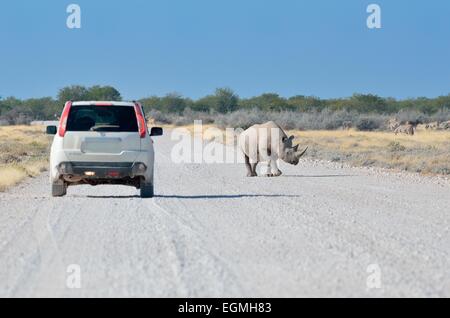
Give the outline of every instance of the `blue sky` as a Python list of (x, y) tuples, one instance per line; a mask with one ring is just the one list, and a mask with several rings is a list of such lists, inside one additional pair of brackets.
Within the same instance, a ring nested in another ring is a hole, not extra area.
[[(116, 0), (39, 0), (1, 0), (0, 9), (0, 96), (34, 97), (55, 96), (59, 88), (72, 84), (93, 85), (112, 85), (119, 89), (126, 100), (175, 92), (194, 98), (211, 93), (218, 87), (231, 87), (242, 97), (254, 96), (264, 92), (275, 92), (284, 96), (301, 95), (314, 95), (324, 98), (349, 96), (355, 92), (376, 94), (400, 98), (424, 96), (431, 97), (450, 94), (450, 0), (397, 0), (393, 1), (331, 0)], [(382, 30), (369, 30), (366, 26), (366, 6), (371, 3), (378, 3), (382, 9)], [(72, 31), (66, 27), (66, 7), (71, 3), (80, 4), (82, 12), (82, 29)]]

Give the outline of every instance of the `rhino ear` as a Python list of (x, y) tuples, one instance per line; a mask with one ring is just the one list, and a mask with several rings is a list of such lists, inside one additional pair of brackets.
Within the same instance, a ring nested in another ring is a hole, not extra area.
[(282, 140), (284, 143), (291, 142), (296, 138), (293, 136), (288, 137), (290, 138), (286, 137), (283, 137)]

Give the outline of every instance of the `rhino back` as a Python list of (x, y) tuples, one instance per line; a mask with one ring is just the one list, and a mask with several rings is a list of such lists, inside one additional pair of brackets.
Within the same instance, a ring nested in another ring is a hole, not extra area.
[[(271, 149), (275, 149), (272, 146), (274, 142), (279, 144), (284, 137), (287, 137), (286, 133), (275, 122), (271, 121), (264, 124), (255, 125), (249, 128), (242, 133), (239, 139), (242, 152), (253, 160), (259, 160), (265, 158), (260, 158), (262, 153), (263, 156), (270, 155), (276, 155), (271, 153)], [(277, 134), (273, 135), (278, 137), (278, 141), (272, 140), (271, 136), (274, 129), (275, 129)]]

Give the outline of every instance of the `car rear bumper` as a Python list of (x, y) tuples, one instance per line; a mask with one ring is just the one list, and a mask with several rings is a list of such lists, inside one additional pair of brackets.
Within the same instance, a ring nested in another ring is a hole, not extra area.
[(140, 176), (144, 176), (149, 168), (144, 163), (136, 162), (137, 163), (127, 162), (114, 163), (108, 162), (103, 163), (95, 162), (62, 162), (57, 167), (58, 172), (62, 176), (82, 177), (84, 179), (113, 179), (134, 178)]

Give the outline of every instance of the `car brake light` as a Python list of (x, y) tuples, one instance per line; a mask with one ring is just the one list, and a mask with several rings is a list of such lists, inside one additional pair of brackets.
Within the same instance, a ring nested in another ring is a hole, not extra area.
[(147, 133), (145, 120), (144, 115), (143, 115), (141, 106), (139, 103), (135, 103), (135, 106), (134, 106), (137, 119), (138, 123), (139, 132), (140, 138), (145, 138), (145, 137)]
[(60, 137), (64, 137), (66, 132), (67, 126), (67, 122), (71, 107), (72, 107), (72, 102), (70, 101), (66, 103), (60, 119), (59, 128), (58, 130), (59, 134)]
[(120, 176), (120, 173), (117, 171), (110, 171), (106, 174), (110, 177), (116, 178)]

